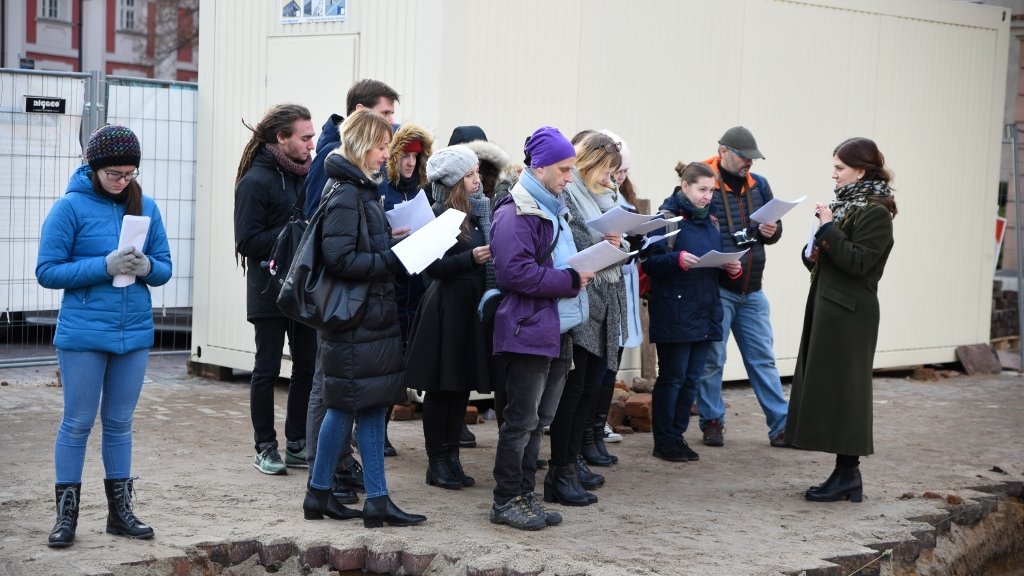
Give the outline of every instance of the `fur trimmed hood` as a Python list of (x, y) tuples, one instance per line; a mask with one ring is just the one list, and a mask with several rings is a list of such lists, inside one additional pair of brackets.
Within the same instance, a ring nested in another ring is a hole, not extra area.
[(496, 145), (484, 140), (476, 140), (464, 144), (476, 154), (480, 162), (487, 162), (491, 164), (496, 168), (496, 172), (502, 172), (511, 162), (510, 158), (501, 148)]
[(433, 138), (425, 127), (412, 123), (406, 123), (401, 126), (394, 136), (389, 146), (390, 157), (387, 163), (387, 177), (390, 182), (399, 182), (400, 178), (399, 162), (402, 151), (407, 144), (414, 140), (420, 140), (424, 148), (418, 155), (416, 171), (418, 175), (419, 187), (423, 188), (427, 186), (426, 167), (427, 160), (432, 153)]

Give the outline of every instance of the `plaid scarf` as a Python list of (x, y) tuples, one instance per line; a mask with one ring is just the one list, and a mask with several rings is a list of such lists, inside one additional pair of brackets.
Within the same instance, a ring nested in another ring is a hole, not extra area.
[(833, 213), (833, 220), (836, 226), (842, 224), (845, 219), (852, 221), (854, 216), (867, 205), (870, 197), (875, 196), (889, 197), (892, 195), (887, 182), (878, 180), (871, 180), (867, 181), (858, 181), (843, 186), (835, 190), (836, 198), (829, 206)]

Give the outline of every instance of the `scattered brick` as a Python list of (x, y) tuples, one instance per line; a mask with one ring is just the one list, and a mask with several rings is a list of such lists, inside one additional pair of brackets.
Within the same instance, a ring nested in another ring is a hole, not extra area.
[(646, 378), (634, 377), (632, 387), (633, 391), (640, 393), (649, 393), (653, 391), (655, 380)]
[(391, 419), (394, 421), (404, 421), (413, 420), (415, 415), (415, 406), (411, 403), (406, 403), (402, 404), (394, 404)]
[(480, 422), (480, 416), (479, 411), (477, 407), (472, 405), (468, 405), (466, 410), (465, 417), (465, 423), (468, 425), (474, 425)]
[(937, 381), (939, 378), (934, 368), (918, 367), (914, 369), (912, 377), (914, 380), (929, 381)]
[(627, 393), (631, 392), (631, 389), (627, 386), (625, 382), (621, 380), (617, 380), (614, 385), (614, 389), (623, 391)]
[(899, 498), (904, 500), (908, 499), (912, 499), (915, 498), (915, 494), (911, 492), (904, 492)]
[(946, 497), (947, 503), (951, 505), (958, 505), (963, 504), (963, 498), (957, 495), (951, 494)]
[(613, 426), (613, 432), (620, 434), (630, 434), (634, 433), (634, 429), (630, 426), (626, 425), (619, 425), (617, 426)]
[(652, 432), (652, 423), (650, 418), (642, 418), (630, 417), (630, 424), (633, 429), (638, 432), (643, 432), (647, 433)]
[(923, 495), (924, 498), (929, 499), (941, 499), (942, 497), (941, 495), (935, 492), (930, 491), (926, 491)]
[(645, 418), (649, 420), (651, 416), (651, 408), (652, 396), (649, 394), (635, 394), (627, 399), (625, 405), (625, 412), (630, 418), (630, 424), (635, 426), (632, 420), (635, 418)]
[(618, 403), (611, 403), (607, 419), (608, 424), (614, 428), (623, 426), (626, 416), (625, 406)]

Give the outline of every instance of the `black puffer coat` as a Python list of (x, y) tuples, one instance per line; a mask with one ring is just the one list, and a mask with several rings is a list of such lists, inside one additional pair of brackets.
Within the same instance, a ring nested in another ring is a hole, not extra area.
[[(339, 332), (320, 331), (325, 405), (353, 413), (362, 409), (389, 405), (405, 399), (404, 361), (393, 279), (395, 273), (402, 266), (391, 249), (390, 231), (380, 202), (377, 184), (340, 154), (330, 154), (325, 163), (326, 174), (341, 184), (328, 198), (324, 217), (322, 247), (327, 268), (334, 275), (345, 280), (370, 282), (370, 296), (360, 325), (353, 329)], [(361, 201), (364, 208), (370, 244), (369, 251), (359, 248), (360, 213), (358, 205)]]
[(258, 319), (283, 317), (276, 303), (278, 292), (277, 283), (271, 284), (269, 271), (260, 264), (267, 260), (276, 238), (289, 219), (293, 207), (302, 194), (305, 178), (282, 169), (270, 152), (262, 148), (257, 153), (250, 168), (237, 183), (235, 191), (234, 222), (235, 247), (238, 254), (245, 258), (247, 295), (247, 319), (251, 322)]

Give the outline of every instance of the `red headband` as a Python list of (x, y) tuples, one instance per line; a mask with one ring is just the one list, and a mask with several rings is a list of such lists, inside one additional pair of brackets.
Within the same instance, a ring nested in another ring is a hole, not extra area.
[(423, 149), (423, 145), (421, 141), (417, 139), (412, 140), (404, 146), (403, 151), (405, 153), (420, 153)]

